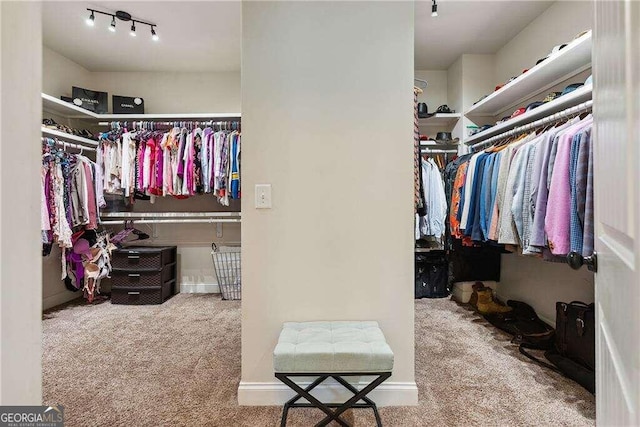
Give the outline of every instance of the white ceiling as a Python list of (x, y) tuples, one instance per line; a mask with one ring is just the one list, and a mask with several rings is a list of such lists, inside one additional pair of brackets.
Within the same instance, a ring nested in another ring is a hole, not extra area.
[[(100, 3), (78, 1), (56, 2), (43, 2), (43, 38), (46, 46), (92, 71), (240, 71), (241, 45), (241, 1), (196, 1), (192, 2), (162, 1), (104, 1)], [(552, 1), (472, 1), (438, 0), (439, 17), (431, 18), (431, 1), (416, 1), (415, 54), (415, 69), (446, 70), (462, 53), (494, 53), (551, 5)], [(129, 24), (117, 20), (117, 33), (108, 31), (111, 20), (108, 16), (96, 14), (95, 27), (86, 26), (85, 21), (89, 14), (87, 7), (110, 12), (121, 10), (129, 12), (133, 17), (156, 24), (160, 42), (151, 41), (149, 27), (138, 24), (136, 38), (129, 36)]]
[(463, 54), (486, 54), (495, 53), (551, 5), (552, 1), (471, 1), (437, 0), (439, 17), (431, 17), (431, 1), (416, 1), (415, 18), (415, 70), (445, 70)]
[[(177, 2), (151, 1), (105, 1), (98, 3), (78, 1), (63, 2), (43, 2), (43, 31), (44, 45), (92, 71), (227, 71), (240, 70), (241, 43), (241, 1)], [(107, 31), (112, 19), (108, 16), (95, 14), (95, 27), (88, 27), (85, 22), (89, 15), (87, 7), (108, 12), (123, 10), (130, 13), (135, 18), (157, 24), (156, 30), (160, 38), (158, 42), (152, 41), (149, 26), (136, 24), (137, 37), (131, 37), (129, 33), (131, 24), (116, 19), (116, 33)]]

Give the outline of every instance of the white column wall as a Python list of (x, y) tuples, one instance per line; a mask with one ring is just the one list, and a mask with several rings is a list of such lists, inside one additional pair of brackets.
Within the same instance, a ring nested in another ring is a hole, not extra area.
[[(414, 374), (413, 234), (413, 3), (407, 2), (243, 2), (242, 96), (243, 114), (243, 234), (242, 379), (239, 389), (239, 404), (281, 404), (286, 395), (273, 376), (272, 354), (283, 321), (340, 320), (378, 320), (395, 354), (394, 376), (381, 388), (382, 404), (416, 404), (417, 398)], [(272, 210), (255, 210), (255, 184), (272, 184)]]
[(40, 2), (0, 2), (1, 79), (0, 138), (0, 365), (0, 405), (41, 405), (41, 282), (40, 255), (41, 251), (40, 224), (40, 206), (41, 196), (40, 179), (41, 151), (39, 146), (42, 72)]

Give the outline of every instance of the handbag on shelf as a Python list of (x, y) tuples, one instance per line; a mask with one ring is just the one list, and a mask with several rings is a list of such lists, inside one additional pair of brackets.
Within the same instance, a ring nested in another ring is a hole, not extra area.
[(95, 113), (102, 114), (107, 113), (108, 105), (108, 93), (106, 92), (95, 91), (83, 88), (73, 86), (72, 89), (73, 104)]

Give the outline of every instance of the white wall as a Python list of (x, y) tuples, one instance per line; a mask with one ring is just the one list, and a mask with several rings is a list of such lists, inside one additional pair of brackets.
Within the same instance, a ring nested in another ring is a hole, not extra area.
[(95, 72), (91, 73), (92, 89), (109, 92), (109, 107), (111, 112), (111, 95), (132, 96), (139, 96), (144, 98), (145, 104), (145, 112), (154, 113), (172, 113), (195, 112), (236, 113), (240, 112), (240, 71), (235, 72), (201, 72), (197, 73), (177, 72)]
[(585, 267), (577, 271), (571, 270), (567, 264), (547, 262), (538, 259), (512, 254), (504, 254), (502, 258), (501, 279), (498, 289), (498, 296), (504, 301), (511, 299), (523, 301), (533, 306), (539, 317), (551, 324), (555, 325), (555, 305), (557, 301), (569, 302), (577, 300), (589, 303), (594, 302), (594, 291), (593, 274)]
[[(495, 71), (495, 55), (489, 54), (464, 54), (462, 57), (462, 85), (463, 111), (467, 110), (484, 95), (492, 92), (495, 88), (492, 82)], [(463, 142), (467, 137), (467, 126), (474, 125), (483, 126), (484, 122), (477, 123), (465, 117), (463, 119)]]
[(41, 7), (40, 2), (0, 2), (1, 81), (0, 150), (0, 289), (0, 405), (40, 405), (42, 397), (41, 384), (41, 272), (39, 268), (41, 248), (40, 223), (40, 176), (41, 154), (39, 144), (40, 133), (38, 129), (40, 120), (42, 72), (41, 44), (42, 30), (40, 21)]
[[(133, 72), (89, 72), (81, 66), (44, 46), (43, 51), (43, 91), (53, 96), (71, 95), (71, 87), (75, 85), (108, 92), (111, 112), (111, 95), (142, 96), (145, 100), (145, 111), (152, 113), (190, 113), (194, 112), (235, 113), (240, 111), (240, 72), (206, 73)], [(240, 224), (223, 224), (223, 238), (216, 237), (216, 227), (212, 224), (139, 226), (152, 237), (140, 244), (178, 245), (180, 283), (184, 291), (201, 290), (218, 291), (210, 253), (212, 241), (222, 244), (240, 242)], [(43, 277), (43, 309), (49, 308), (82, 296), (79, 292), (69, 292), (61, 281), (60, 250), (55, 247), (50, 256), (42, 259)], [(137, 202), (135, 211), (238, 211), (240, 207), (237, 202), (227, 209), (217, 203), (212, 195), (204, 195), (185, 200), (177, 200), (170, 198), (159, 198), (155, 203)], [(105, 280), (102, 287), (106, 292), (110, 289), (109, 281)], [(88, 127), (95, 124), (74, 122), (73, 125)], [(52, 117), (58, 121), (58, 117), (47, 113), (45, 117)]]
[[(428, 81), (428, 85), (426, 89), (423, 88), (423, 93), (418, 95), (418, 102), (423, 102), (427, 104), (430, 112), (435, 112), (440, 105), (448, 104), (447, 83), (447, 70), (416, 70), (414, 76), (417, 78)], [(451, 108), (454, 108), (450, 105)]]
[(71, 96), (72, 92), (72, 86), (77, 86), (91, 89), (92, 82), (91, 77), (91, 72), (80, 65), (63, 56), (51, 49), (44, 46), (42, 47), (43, 59), (43, 71), (42, 92), (58, 98), (61, 96)]
[[(453, 131), (454, 137), (459, 137), (463, 143), (467, 136), (467, 126), (476, 124), (464, 116), (464, 112), (470, 108), (481, 96), (493, 90), (492, 82), (494, 77), (495, 56), (490, 54), (463, 54), (451, 65), (447, 71), (447, 92), (451, 108), (463, 114), (462, 119), (458, 121)], [(466, 147), (461, 145), (461, 152), (466, 152)]]
[[(447, 95), (450, 108), (451, 108), (464, 114), (463, 83), (463, 79), (462, 56), (448, 68), (447, 73)], [(458, 120), (452, 132), (453, 136), (463, 139), (463, 130), (465, 129), (464, 120)]]
[(532, 68), (536, 64), (537, 60), (545, 57), (554, 46), (571, 41), (578, 33), (592, 28), (593, 12), (593, 1), (557, 1), (525, 28), (507, 44), (496, 53), (496, 65), (495, 84), (504, 83), (511, 77), (520, 75), (524, 69)]
[[(239, 389), (239, 404), (282, 404), (281, 385), (273, 377), (272, 355), (283, 321), (338, 320), (378, 320), (395, 354), (395, 368), (382, 403), (416, 404), (417, 394), (414, 379), (413, 224), (413, 3), (409, 2), (243, 2), (242, 94), (243, 116), (243, 236), (242, 379)], [(254, 184), (272, 184), (273, 209), (257, 211), (254, 206)], [(403, 390), (389, 391), (393, 382)]]
[[(585, 267), (579, 272), (574, 272), (565, 264), (557, 264), (515, 255), (502, 255), (501, 282), (497, 293), (501, 299), (515, 299), (525, 301), (535, 308), (539, 315), (551, 323), (555, 323), (555, 301), (563, 301), (579, 300), (589, 303), (594, 301), (594, 277)], [(553, 46), (572, 40), (577, 33), (592, 27), (593, 11), (593, 2), (575, 1), (558, 1), (529, 25), (510, 42), (496, 53), (496, 83), (503, 82), (512, 76), (520, 74), (524, 68), (531, 68), (539, 58), (546, 56)], [(584, 73), (570, 81), (584, 81)]]

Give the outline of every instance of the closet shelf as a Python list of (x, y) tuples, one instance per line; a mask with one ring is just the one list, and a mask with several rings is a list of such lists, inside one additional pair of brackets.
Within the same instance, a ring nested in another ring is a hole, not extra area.
[(473, 145), (494, 136), (514, 128), (534, 121), (558, 112), (586, 101), (592, 99), (592, 86), (588, 85), (579, 88), (550, 102), (544, 104), (539, 107), (532, 110), (507, 121), (494, 126), (484, 131), (467, 138), (464, 142), (467, 145)]
[(63, 101), (52, 96), (42, 93), (41, 93), (43, 110), (67, 118), (92, 119), (96, 119), (100, 117), (100, 115), (87, 110), (65, 101)]
[(527, 100), (576, 75), (591, 67), (592, 31), (588, 33), (570, 43), (556, 54), (530, 69), (525, 73), (471, 107), (464, 115), (468, 117), (477, 116), (497, 116), (502, 112), (515, 107)]
[(87, 146), (94, 147), (98, 147), (98, 142), (94, 140), (70, 134), (56, 130), (47, 128), (43, 126), (41, 129), (43, 135), (63, 141), (73, 142)]
[(438, 113), (433, 116), (425, 118), (419, 118), (419, 126), (431, 126), (450, 127), (454, 126), (461, 117), (461, 113)]
[(72, 104), (49, 95), (42, 93), (42, 103), (44, 111), (68, 118), (81, 119), (111, 121), (149, 121), (161, 119), (168, 120), (197, 120), (220, 119), (230, 119), (235, 120), (240, 119), (241, 113), (189, 113), (167, 114), (98, 114)]

